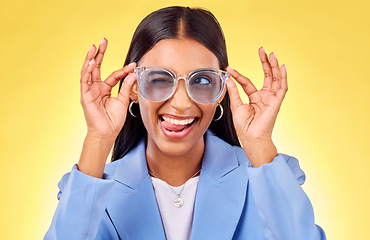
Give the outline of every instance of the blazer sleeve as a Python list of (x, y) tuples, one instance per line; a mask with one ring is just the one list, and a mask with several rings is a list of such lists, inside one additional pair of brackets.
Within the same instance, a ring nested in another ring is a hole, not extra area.
[(296, 240), (296, 239), (305, 240), (325, 240), (326, 238), (324, 231), (319, 226), (315, 225), (313, 208), (309, 199), (301, 187), (305, 180), (305, 175), (299, 166), (298, 160), (292, 157), (280, 153), (271, 163), (265, 164), (258, 168), (255, 168), (249, 165), (248, 170), (250, 181), (250, 186), (255, 199), (259, 215), (262, 221), (264, 233), (266, 239)]
[(45, 240), (58, 239), (69, 239), (73, 240), (78, 239), (95, 239), (108, 202), (109, 197), (114, 181), (111, 176), (104, 174), (102, 179), (92, 177), (79, 171), (75, 165), (70, 173), (64, 175), (58, 185), (60, 190), (58, 196), (59, 202), (50, 227), (44, 238)]

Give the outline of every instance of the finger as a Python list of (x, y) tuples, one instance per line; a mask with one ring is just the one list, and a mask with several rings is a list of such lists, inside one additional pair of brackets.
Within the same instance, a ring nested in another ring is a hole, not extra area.
[(113, 87), (124, 77), (128, 74), (133, 71), (136, 65), (136, 63), (131, 63), (112, 73), (104, 82), (111, 87)]
[(272, 71), (271, 66), (264, 48), (262, 46), (259, 50), (259, 56), (261, 61), (264, 74), (264, 81), (263, 88), (265, 88), (270, 89), (272, 86)]
[(277, 93), (278, 95), (279, 96), (283, 98), (285, 95), (288, 89), (287, 78), (287, 71), (285, 63), (280, 69), (282, 79), (281, 80), (280, 88)]
[(137, 76), (138, 75), (134, 73), (130, 73), (124, 80), (122, 83), (120, 90), (118, 94), (117, 99), (123, 103), (127, 108), (130, 102), (130, 93)]
[(81, 74), (81, 78), (83, 76), (86, 71), (88, 66), (89, 66), (89, 64), (94, 57), (95, 55), (96, 49), (95, 45), (92, 45), (89, 50), (85, 58), (81, 71), (80, 76)]
[(227, 91), (229, 92), (230, 102), (230, 107), (232, 111), (233, 111), (244, 104), (242, 100), (241, 99), (240, 94), (239, 94), (237, 86), (233, 80), (229, 78), (226, 83), (227, 87)]
[(248, 96), (257, 91), (256, 87), (253, 84), (249, 79), (238, 72), (230, 67), (227, 67), (227, 70), (230, 74), (242, 87), (244, 91)]
[(92, 73), (92, 77), (94, 81), (98, 81), (101, 80), (101, 66), (104, 56), (107, 46), (108, 43), (106, 39), (104, 38), (103, 38), (99, 46), (97, 53), (96, 52), (95, 58), (96, 66)]
[(95, 61), (93, 58), (88, 64), (85, 71), (84, 72), (82, 76), (81, 74), (80, 84), (81, 94), (82, 94), (88, 91), (89, 88), (92, 83), (91, 73), (95, 67)]
[(270, 64), (272, 68), (272, 84), (271, 89), (275, 91), (276, 91), (280, 88), (281, 82), (281, 75), (280, 68), (278, 62), (278, 61), (274, 52), (272, 52), (269, 57), (270, 61)]

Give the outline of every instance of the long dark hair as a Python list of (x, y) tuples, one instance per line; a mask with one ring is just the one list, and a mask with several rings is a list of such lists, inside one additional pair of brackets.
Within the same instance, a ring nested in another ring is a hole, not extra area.
[[(223, 33), (219, 23), (212, 13), (207, 10), (196, 8), (174, 6), (161, 9), (154, 12), (145, 17), (138, 26), (133, 36), (124, 65), (134, 62), (138, 62), (143, 56), (147, 52), (159, 41), (163, 39), (186, 38), (190, 38), (196, 40), (213, 52), (218, 59), (220, 69), (225, 70), (228, 65), (228, 61), (225, 41)], [(142, 138), (146, 136), (147, 132), (140, 116), (134, 118), (127, 112), (126, 121), (114, 144), (113, 152), (111, 161), (114, 161), (121, 158), (134, 147)], [(230, 102), (228, 93), (227, 92), (221, 104), (224, 110), (223, 117), (217, 121), (213, 121), (208, 128), (217, 136), (232, 145), (240, 146), (233, 123), (230, 107)], [(121, 80), (119, 88), (121, 87), (123, 79)], [(215, 115), (219, 116), (218, 110)]]

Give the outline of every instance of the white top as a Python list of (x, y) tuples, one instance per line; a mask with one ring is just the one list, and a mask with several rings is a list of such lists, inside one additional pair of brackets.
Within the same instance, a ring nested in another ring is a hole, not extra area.
[(194, 207), (195, 198), (199, 177), (199, 176), (189, 179), (185, 184), (185, 186), (181, 194), (181, 198), (183, 199), (184, 203), (183, 207), (177, 208), (174, 204), (174, 200), (177, 199), (177, 195), (171, 190), (171, 187), (176, 193), (180, 193), (183, 185), (176, 187), (171, 186), (170, 188), (166, 182), (160, 179), (153, 177), (151, 177), (154, 189), (164, 228), (167, 240), (190, 240), (192, 228)]

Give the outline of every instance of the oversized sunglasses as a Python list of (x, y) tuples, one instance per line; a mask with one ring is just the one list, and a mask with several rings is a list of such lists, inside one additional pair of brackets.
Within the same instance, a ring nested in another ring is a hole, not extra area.
[(164, 68), (143, 66), (141, 67), (136, 67), (134, 71), (137, 75), (137, 79), (140, 91), (145, 98), (154, 101), (164, 101), (171, 97), (175, 92), (178, 80), (182, 79), (185, 80), (188, 95), (195, 101), (201, 103), (210, 103), (216, 101), (222, 94), (225, 87), (226, 79), (229, 78), (229, 73), (221, 70), (207, 69), (199, 69), (191, 72), (187, 75), (181, 75), (173, 73), (171, 70)]

